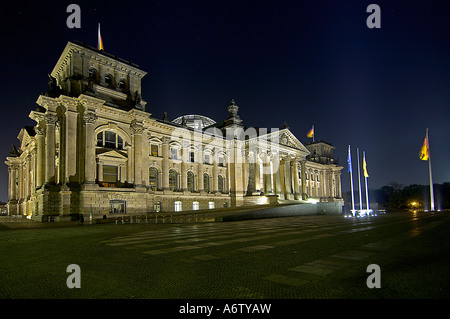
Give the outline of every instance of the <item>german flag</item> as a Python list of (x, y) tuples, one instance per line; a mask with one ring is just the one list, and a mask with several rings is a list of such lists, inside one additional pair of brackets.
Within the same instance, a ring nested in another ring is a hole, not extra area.
[(429, 158), (429, 149), (428, 134), (428, 130), (425, 138), (421, 149), (420, 152), (419, 156), (420, 160), (422, 160), (427, 161)]
[(314, 126), (308, 131), (307, 136), (307, 137), (312, 138), (314, 137)]
[(104, 49), (102, 40), (100, 30), (100, 22), (98, 25), (98, 50), (102, 50), (103, 51)]

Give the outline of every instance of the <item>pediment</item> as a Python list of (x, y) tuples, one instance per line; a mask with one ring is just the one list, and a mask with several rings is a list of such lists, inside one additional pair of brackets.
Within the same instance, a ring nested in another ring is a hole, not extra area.
[(297, 139), (293, 133), (288, 130), (290, 129), (284, 129), (278, 132), (278, 141), (280, 145), (286, 146), (305, 152), (309, 154), (310, 153), (308, 149)]
[(129, 159), (124, 155), (115, 150), (111, 150), (97, 155), (101, 159), (109, 159), (121, 160), (125, 160)]

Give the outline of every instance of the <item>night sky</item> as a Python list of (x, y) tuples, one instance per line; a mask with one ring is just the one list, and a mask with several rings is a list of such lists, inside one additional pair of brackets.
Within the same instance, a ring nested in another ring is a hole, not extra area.
[[(143, 80), (143, 99), (147, 101), (147, 111), (159, 119), (166, 109), (170, 120), (185, 114), (203, 114), (217, 121), (225, 120), (231, 99), (235, 100), (246, 127), (281, 127), (285, 120), (296, 137), (304, 144), (312, 140), (305, 135), (314, 124), (316, 140), (323, 140), (335, 146), (335, 154), (342, 166), (342, 184), (344, 192), (349, 190), (349, 177), (347, 173), (347, 147), (351, 144), (356, 165), (356, 147), (366, 152), (370, 188), (378, 188), (393, 181), (403, 184), (428, 184), (428, 163), (419, 159), (419, 153), (428, 126), (434, 183), (450, 182), (450, 146), (450, 1), (317, 1), (212, 0), (206, 1), (71, 1), (36, 1), (2, 4), (0, 21), (2, 33), (1, 42), (2, 79), (0, 87), (2, 117), (0, 155), (5, 161), (12, 144), (19, 146), (18, 133), (23, 126), (36, 124), (28, 116), (40, 94), (48, 89), (48, 77), (68, 41), (76, 40), (97, 47), (97, 24), (101, 22), (101, 33), (106, 52), (133, 62), (148, 73)], [(81, 29), (68, 29), (66, 8), (71, 3), (78, 3), (81, 9)], [(381, 29), (368, 29), (366, 7), (373, 2), (381, 7)], [(7, 201), (8, 167), (3, 163), (0, 172), (0, 201)]]

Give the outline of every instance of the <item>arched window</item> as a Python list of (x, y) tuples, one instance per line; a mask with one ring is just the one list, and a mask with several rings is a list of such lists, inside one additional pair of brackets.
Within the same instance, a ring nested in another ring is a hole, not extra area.
[(111, 74), (106, 74), (105, 77), (105, 82), (108, 86), (112, 86), (113, 84), (113, 78)]
[(156, 190), (158, 186), (158, 170), (154, 167), (150, 167), (149, 170), (149, 186), (151, 190)]
[(204, 189), (207, 193), (208, 192), (210, 191), (209, 182), (209, 175), (206, 173), (205, 172), (203, 176), (204, 180)]
[(118, 89), (125, 90), (126, 88), (126, 83), (125, 79), (121, 78), (119, 81), (118, 87), (120, 88)]
[(218, 175), (218, 190), (219, 192), (223, 192), (224, 188), (224, 178), (220, 175)]
[(97, 134), (97, 146), (102, 147), (113, 149), (119, 149), (119, 150), (123, 149), (123, 140), (121, 136), (111, 131), (103, 131)]
[(188, 190), (192, 192), (193, 190), (194, 192), (194, 174), (190, 171), (188, 171), (187, 174), (187, 186)]
[(95, 80), (96, 80), (97, 76), (97, 71), (94, 67), (90, 67), (89, 70), (89, 78)]
[(177, 173), (174, 169), (170, 169), (169, 172), (169, 188), (170, 190), (174, 190), (178, 188), (177, 181), (178, 174)]

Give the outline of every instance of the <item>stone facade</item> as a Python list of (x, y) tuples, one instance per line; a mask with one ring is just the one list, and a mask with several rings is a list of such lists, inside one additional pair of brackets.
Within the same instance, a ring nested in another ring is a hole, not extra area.
[(28, 115), (36, 122), (36, 126), (22, 128), (18, 136), (20, 148), (13, 147), (6, 163), (9, 171), (8, 214), (13, 215), (25, 215), (38, 220), (47, 215), (54, 215), (65, 218), (78, 214), (92, 214), (96, 217), (112, 214), (141, 214), (160, 211), (173, 211), (217, 208), (261, 204), (274, 204), (281, 201), (305, 202), (312, 197), (319, 201), (341, 201), (340, 167), (333, 159), (332, 152), (334, 147), (324, 142), (312, 143), (305, 146), (284, 126), (278, 129), (265, 130), (245, 127), (238, 114), (238, 107), (234, 101), (228, 107), (228, 117), (219, 123), (200, 115), (181, 117), (173, 121), (153, 117), (146, 109), (146, 101), (142, 100), (141, 81), (146, 73), (136, 65), (81, 43), (69, 42), (51, 74), (48, 92), (38, 97), (37, 108)]

